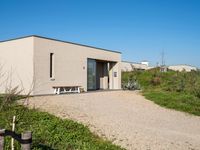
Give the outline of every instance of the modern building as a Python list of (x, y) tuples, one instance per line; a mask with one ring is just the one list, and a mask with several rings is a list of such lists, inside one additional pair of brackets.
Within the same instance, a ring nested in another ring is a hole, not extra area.
[(125, 61), (122, 61), (121, 66), (121, 70), (124, 72), (128, 72), (138, 70), (147, 70), (152, 68), (150, 67), (149, 66), (149, 62), (145, 61), (145, 62), (138, 63)]
[(4, 41), (0, 41), (0, 63), (2, 67), (1, 72), (5, 74), (0, 77), (0, 93), (5, 93), (5, 88), (9, 85), (16, 86), (23, 87), (25, 94), (31, 90), (31, 95), (35, 95), (52, 94), (54, 91), (53, 86), (80, 86), (85, 90), (83, 91), (102, 89), (121, 89), (121, 69), (120, 65), (121, 61), (121, 53), (117, 51), (113, 51), (80, 44), (73, 43), (65, 41), (38, 36), (33, 35)]
[(184, 65), (174, 65), (168, 66), (168, 69), (176, 71), (181, 71), (179, 72), (183, 71), (190, 72), (193, 70), (193, 71), (197, 71), (197, 67), (191, 66), (192, 65), (188, 65), (182, 64)]

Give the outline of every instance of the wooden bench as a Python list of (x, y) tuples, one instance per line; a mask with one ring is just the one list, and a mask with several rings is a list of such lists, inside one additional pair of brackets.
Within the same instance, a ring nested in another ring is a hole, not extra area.
[(80, 93), (80, 90), (81, 86), (53, 86), (54, 90), (54, 94), (71, 93)]

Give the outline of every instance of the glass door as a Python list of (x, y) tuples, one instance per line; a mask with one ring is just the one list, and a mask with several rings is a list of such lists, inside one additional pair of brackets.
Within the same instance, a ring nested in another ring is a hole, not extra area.
[(96, 90), (96, 60), (92, 59), (88, 59), (87, 62), (87, 89), (90, 90)]

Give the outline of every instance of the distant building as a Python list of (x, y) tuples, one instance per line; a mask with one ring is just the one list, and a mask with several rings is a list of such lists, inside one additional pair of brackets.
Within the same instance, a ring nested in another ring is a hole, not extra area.
[(180, 71), (181, 72), (182, 71), (191, 72), (192, 70), (197, 71), (197, 67), (191, 66), (192, 65), (188, 65), (182, 64), (184, 65), (174, 65), (168, 66), (168, 69), (176, 71)]
[(168, 71), (168, 67), (164, 65), (165, 66), (160, 66), (160, 71), (163, 72), (167, 72)]
[(145, 60), (146, 61), (142, 61), (141, 64), (148, 66), (149, 66), (149, 62)]
[(145, 61), (141, 62), (142, 63), (130, 62), (126, 61), (122, 61), (121, 64), (121, 70), (124, 72), (128, 72), (136, 70), (147, 70), (152, 68), (150, 67), (149, 66), (149, 62)]

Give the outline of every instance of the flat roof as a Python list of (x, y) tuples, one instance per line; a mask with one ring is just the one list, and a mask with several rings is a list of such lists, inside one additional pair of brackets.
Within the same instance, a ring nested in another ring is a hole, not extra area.
[(9, 41), (21, 39), (31, 37), (35, 37), (44, 39), (56, 41), (60, 42), (67, 43), (75, 45), (87, 47), (96, 49), (106, 51), (117, 53), (120, 53), (121, 55), (121, 52), (113, 50), (103, 49), (105, 48), (100, 48), (96, 47), (83, 44), (80, 44), (72, 42), (62, 40), (51, 38), (46, 37), (37, 35), (30, 35), (26, 36), (15, 38), (10, 39), (2, 41), (0, 41), (1, 42), (8, 42)]
[(137, 62), (125, 61), (121, 61), (125, 63), (138, 64), (143, 65), (145, 65)]

